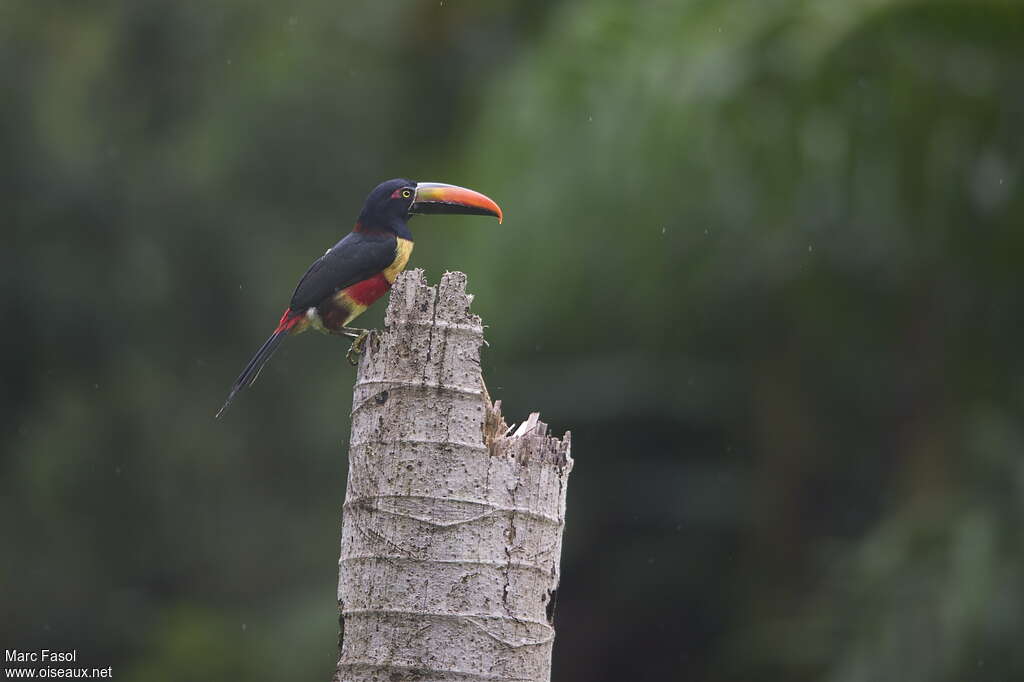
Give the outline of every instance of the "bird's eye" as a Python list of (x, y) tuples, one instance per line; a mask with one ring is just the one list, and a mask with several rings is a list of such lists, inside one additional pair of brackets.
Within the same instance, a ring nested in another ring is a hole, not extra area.
[(408, 189), (404, 189), (401, 194), (403, 198), (408, 198), (412, 196), (412, 191)]

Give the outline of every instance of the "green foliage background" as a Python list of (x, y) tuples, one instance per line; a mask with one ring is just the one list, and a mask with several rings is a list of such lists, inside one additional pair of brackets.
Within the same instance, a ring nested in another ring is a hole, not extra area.
[[(118, 680), (326, 680), (333, 669), (337, 545), (352, 371), (337, 340), (307, 335), (290, 341), (222, 423), (211, 419), (234, 376), (271, 328), (307, 264), (348, 230), (368, 189), (395, 175), (468, 185), (499, 200), (507, 216), (501, 228), (474, 218), (416, 218), (414, 262), (435, 281), (446, 268), (466, 271), (489, 332), (484, 375), (512, 418), (538, 408), (556, 430), (573, 429), (575, 455), (555, 653), (555, 680), (1024, 680), (1024, 459), (1024, 310), (1019, 297), (1024, 245), (1024, 5), (1006, 0), (907, 2), (892, 0), (405, 2), (103, 1), (0, 4), (0, 198), (4, 211), (0, 504), (0, 640), (6, 648), (78, 647), (81, 663), (112, 666)], [(364, 320), (379, 326), (381, 305)]]

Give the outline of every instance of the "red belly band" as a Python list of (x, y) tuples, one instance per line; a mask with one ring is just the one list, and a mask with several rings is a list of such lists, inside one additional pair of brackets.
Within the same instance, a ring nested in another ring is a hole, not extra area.
[(378, 274), (344, 289), (344, 293), (354, 302), (361, 305), (368, 306), (384, 295), (389, 289), (391, 285), (383, 274)]

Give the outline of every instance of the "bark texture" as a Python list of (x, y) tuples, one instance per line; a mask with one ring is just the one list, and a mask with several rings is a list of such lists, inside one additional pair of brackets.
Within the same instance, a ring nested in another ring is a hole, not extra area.
[(481, 318), (470, 313), (463, 273), (446, 273), (437, 288), (428, 286), (420, 269), (400, 275), (392, 291), (382, 334), (372, 336), (359, 363), (353, 399), (348, 481), (343, 516), (338, 596), (342, 630), (335, 681), (404, 680), (457, 682), (486, 680), (549, 681), (554, 630), (552, 626), (564, 521), (567, 477), (572, 466), (569, 432), (561, 439), (552, 438), (535, 413), (515, 430), (505, 425), (499, 403), (491, 404), (481, 375), (479, 351), (484, 339)]

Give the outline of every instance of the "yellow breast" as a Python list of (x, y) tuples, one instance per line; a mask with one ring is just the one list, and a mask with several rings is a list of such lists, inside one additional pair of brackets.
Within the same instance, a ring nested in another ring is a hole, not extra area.
[(407, 264), (413, 249), (413, 241), (401, 238), (397, 238), (397, 243), (394, 261), (388, 267), (383, 270), (383, 274), (389, 283), (393, 283), (399, 274), (403, 271)]

